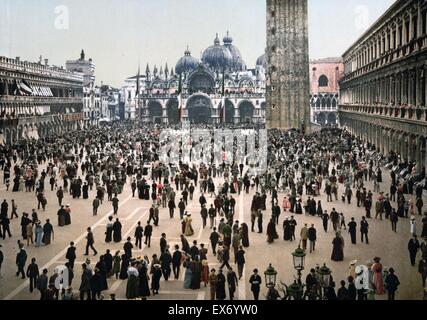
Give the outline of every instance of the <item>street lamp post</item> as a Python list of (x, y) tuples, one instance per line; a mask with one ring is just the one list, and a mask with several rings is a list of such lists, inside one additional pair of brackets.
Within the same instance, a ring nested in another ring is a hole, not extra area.
[(324, 264), (321, 268), (319, 268), (318, 272), (320, 276), (320, 283), (323, 288), (323, 295), (325, 296), (326, 293), (328, 288), (330, 287), (332, 271)]
[(302, 285), (301, 277), (302, 275), (301, 273), (303, 269), (304, 271), (305, 261), (306, 252), (298, 246), (298, 248), (292, 253), (293, 259), (294, 268), (297, 272), (298, 276), (298, 284), (301, 285)]
[(281, 297), (280, 296), (278, 292), (275, 288), (276, 283), (277, 271), (273, 268), (271, 264), (269, 264), (269, 266), (264, 273), (266, 286), (268, 289), (267, 300), (276, 300)]
[(273, 287), (274, 289), (276, 282), (277, 272), (272, 265), (273, 264), (269, 264), (269, 266), (264, 273), (265, 277), (265, 279), (266, 287), (269, 288)]

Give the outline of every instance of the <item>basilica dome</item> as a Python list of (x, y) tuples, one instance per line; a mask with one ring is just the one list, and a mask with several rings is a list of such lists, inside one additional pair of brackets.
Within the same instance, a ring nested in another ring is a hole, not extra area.
[(266, 54), (264, 54), (258, 58), (256, 62), (256, 66), (261, 66), (265, 68), (266, 66)]
[(212, 69), (216, 70), (221, 71), (225, 68), (232, 67), (233, 63), (233, 58), (231, 53), (229, 49), (224, 46), (221, 46), (220, 41), (217, 33), (213, 46), (211, 46), (204, 51), (202, 57), (202, 62)]
[(232, 57), (232, 67), (233, 71), (237, 71), (244, 70), (246, 69), (246, 65), (238, 48), (232, 44), (233, 40), (233, 38), (229, 35), (228, 31), (227, 34), (224, 38), (223, 37), (224, 47), (228, 49)]
[(197, 68), (200, 63), (199, 60), (191, 56), (191, 53), (188, 48), (187, 49), (184, 54), (184, 56), (180, 58), (176, 65), (175, 70), (177, 74), (185, 73), (186, 72), (190, 72)]

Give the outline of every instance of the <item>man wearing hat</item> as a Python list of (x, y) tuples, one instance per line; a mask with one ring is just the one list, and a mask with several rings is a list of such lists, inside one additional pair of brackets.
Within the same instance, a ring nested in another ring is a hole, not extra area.
[(258, 274), (258, 269), (254, 269), (253, 271), (253, 275), (250, 278), (249, 282), (251, 285), (251, 291), (252, 291), (254, 296), (254, 300), (256, 300), (256, 302), (259, 298), (260, 286), (262, 282), (261, 278)]
[(410, 257), (410, 261), (412, 266), (415, 266), (416, 261), (416, 257), (417, 253), (420, 248), (420, 245), (416, 235), (414, 234), (412, 239), (410, 239), (408, 245), (408, 249)]

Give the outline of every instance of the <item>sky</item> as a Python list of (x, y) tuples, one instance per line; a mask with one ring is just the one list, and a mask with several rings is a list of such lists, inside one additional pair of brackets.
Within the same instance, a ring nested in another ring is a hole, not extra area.
[[(248, 67), (254, 67), (257, 58), (264, 53), (266, 45), (266, 0), (260, 0), (5, 0), (0, 0), (0, 56), (15, 57), (19, 56), (23, 60), (38, 62), (40, 55), (49, 59), (49, 64), (62, 66), (66, 60), (79, 58), (81, 50), (85, 50), (87, 58), (92, 58), (96, 65), (96, 82), (121, 87), (125, 78), (135, 75), (140, 64), (143, 73), (147, 64), (161, 66), (167, 62), (169, 67), (174, 67), (188, 45), (193, 55), (199, 59), (204, 49), (213, 44), (215, 34), (219, 32), (220, 40), (229, 31), (234, 40), (233, 44), (239, 48)], [(309, 0), (309, 24), (310, 58), (314, 59), (341, 56), (357, 38), (393, 4), (395, 0)]]

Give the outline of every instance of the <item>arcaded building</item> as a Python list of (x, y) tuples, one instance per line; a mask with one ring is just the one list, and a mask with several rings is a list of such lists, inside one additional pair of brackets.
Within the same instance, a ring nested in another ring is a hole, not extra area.
[(15, 143), (22, 139), (45, 137), (53, 132), (63, 132), (81, 128), (83, 120), (83, 74), (67, 71), (63, 67), (49, 66), (47, 58), (43, 63), (41, 58), (38, 63), (23, 61), (19, 58), (0, 57), (0, 143)]
[(344, 67), (341, 57), (336, 58), (329, 58), (310, 61), (310, 101), (311, 119), (313, 123), (323, 126), (336, 126), (339, 122), (338, 115), (339, 93), (339, 82), (343, 75), (344, 71)]
[(380, 151), (387, 154), (390, 150), (398, 153), (402, 160), (415, 161), (419, 170), (426, 166), (427, 108), (426, 94), (427, 90), (426, 72), (427, 46), (427, 2), (416, 0), (400, 0), (391, 6), (343, 55), (344, 65), (344, 77), (340, 84), (340, 93), (341, 97), (339, 109), (340, 124), (364, 140), (374, 145)]

